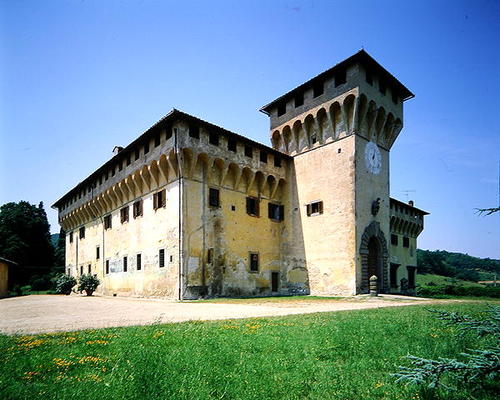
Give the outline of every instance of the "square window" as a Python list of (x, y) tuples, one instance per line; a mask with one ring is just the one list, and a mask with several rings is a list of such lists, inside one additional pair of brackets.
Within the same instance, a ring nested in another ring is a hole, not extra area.
[(137, 270), (141, 270), (142, 268), (142, 258), (141, 254), (137, 254), (136, 257), (136, 268)]
[(267, 153), (264, 151), (260, 151), (260, 162), (265, 163), (267, 163)]
[(133, 203), (133, 217), (135, 218), (139, 217), (143, 215), (143, 204), (142, 199)]
[(323, 202), (321, 201), (317, 201), (309, 204), (307, 204), (306, 208), (307, 216), (312, 216), (319, 215), (323, 213)]
[(80, 228), (79, 231), (79, 237), (80, 239), (84, 239), (85, 237), (85, 228), (84, 226)]
[(210, 132), (209, 135), (209, 143), (216, 146), (219, 146), (219, 135), (216, 133)]
[(395, 234), (391, 234), (391, 244), (397, 246), (398, 244), (398, 236)]
[(365, 73), (365, 79), (368, 84), (373, 85), (373, 77), (371, 73), (367, 71)]
[(324, 83), (322, 82), (314, 85), (313, 90), (313, 97), (315, 98), (323, 94), (324, 92)]
[(273, 220), (278, 221), (283, 221), (284, 219), (284, 207), (285, 206), (272, 203), (268, 203), (268, 217)]
[(295, 108), (296, 108), (303, 105), (304, 103), (304, 94), (302, 93), (297, 95), (296, 95), (294, 99), (294, 104)]
[(246, 157), (252, 158), (253, 156), (253, 150), (252, 146), (246, 145), (245, 146), (244, 153)]
[(219, 189), (211, 188), (209, 188), (209, 206), (214, 207), (220, 207), (220, 193)]
[(258, 272), (259, 270), (259, 254), (257, 253), (250, 253), (250, 271), (253, 272)]
[(129, 207), (127, 206), (125, 207), (124, 207), (120, 210), (121, 222), (122, 224), (129, 221)]
[(340, 70), (335, 74), (335, 87), (337, 87), (341, 85), (346, 83), (346, 70), (344, 69)]
[(409, 238), (407, 237), (403, 237), (403, 247), (408, 248), (409, 248)]
[(165, 251), (164, 249), (160, 249), (159, 252), (159, 267), (162, 268), (165, 266)]
[(252, 216), (259, 217), (259, 201), (257, 198), (251, 197), (246, 197), (246, 210), (247, 214)]
[(228, 138), (228, 150), (234, 152), (238, 151), (237, 150), (237, 144), (236, 140)]
[(158, 209), (166, 206), (166, 193), (165, 189), (158, 192), (153, 195), (153, 202), (154, 210), (156, 210)]
[(189, 136), (196, 139), (199, 139), (200, 135), (200, 131), (199, 127), (194, 125), (190, 125), (189, 128)]
[(111, 214), (104, 216), (104, 228), (107, 230), (112, 228), (112, 218)]
[(281, 103), (283, 104), (279, 104), (277, 108), (277, 115), (278, 117), (284, 115), (286, 112), (286, 103)]

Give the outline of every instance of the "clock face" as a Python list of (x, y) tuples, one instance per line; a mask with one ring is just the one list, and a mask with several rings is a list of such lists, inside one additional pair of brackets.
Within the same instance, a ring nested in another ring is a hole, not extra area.
[(377, 145), (373, 142), (368, 142), (365, 148), (365, 161), (366, 167), (369, 172), (373, 174), (378, 174), (381, 169), (381, 154), (379, 149)]

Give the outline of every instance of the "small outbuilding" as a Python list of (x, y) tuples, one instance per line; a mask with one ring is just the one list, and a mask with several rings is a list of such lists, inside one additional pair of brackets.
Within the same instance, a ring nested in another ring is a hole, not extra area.
[(9, 271), (9, 267), (13, 266), (18, 264), (14, 262), (1, 257), (0, 258), (0, 298), (5, 297), (8, 295), (8, 287)]

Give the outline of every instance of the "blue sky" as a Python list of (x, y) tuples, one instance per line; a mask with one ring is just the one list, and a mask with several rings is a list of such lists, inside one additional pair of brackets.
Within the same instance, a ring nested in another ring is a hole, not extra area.
[(257, 109), (280, 95), (364, 47), (375, 58), (417, 95), (405, 104), (405, 126), (391, 152), (391, 195), (402, 200), (413, 199), (417, 206), (431, 212), (419, 241), (419, 248), (458, 251), (484, 257), (500, 258), (500, 216), (480, 217), (473, 209), (499, 205), (500, 128), (497, 119), (500, 112), (499, 89), (500, 2), (496, 1), (180, 1), (0, 1), (0, 203), (23, 200), (46, 203), (52, 231), (58, 232), (57, 213), (48, 206), (110, 157), (113, 146), (127, 144), (174, 107), (268, 144), (268, 118)]

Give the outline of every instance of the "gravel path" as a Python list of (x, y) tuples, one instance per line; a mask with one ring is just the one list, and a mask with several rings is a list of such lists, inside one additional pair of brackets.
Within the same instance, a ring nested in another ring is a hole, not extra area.
[(105, 297), (72, 295), (68, 296), (44, 295), (31, 295), (0, 300), (0, 333), (9, 334), (22, 334), (41, 333), (110, 327), (179, 322), (191, 320), (213, 320), (258, 317), (279, 316), (285, 315), (398, 306), (403, 306), (434, 302), (430, 300), (416, 300), (394, 296), (371, 298), (362, 296), (344, 299), (298, 300), (283, 301), (283, 298), (276, 302), (242, 301), (240, 305), (233, 302), (223, 303), (197, 302), (178, 302), (165, 300)]

